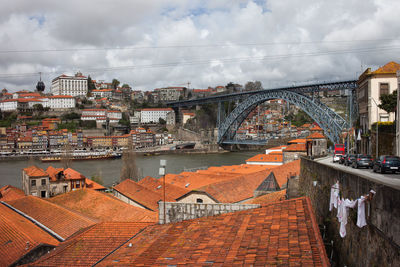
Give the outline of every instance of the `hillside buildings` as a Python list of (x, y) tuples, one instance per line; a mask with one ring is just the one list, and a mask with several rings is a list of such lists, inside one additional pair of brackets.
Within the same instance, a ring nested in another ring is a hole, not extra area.
[(86, 95), (88, 91), (88, 81), (87, 77), (82, 75), (82, 73), (78, 72), (73, 76), (68, 76), (64, 74), (60, 76), (59, 76), (52, 80), (51, 91), (53, 95), (61, 95), (82, 96), (86, 96)]

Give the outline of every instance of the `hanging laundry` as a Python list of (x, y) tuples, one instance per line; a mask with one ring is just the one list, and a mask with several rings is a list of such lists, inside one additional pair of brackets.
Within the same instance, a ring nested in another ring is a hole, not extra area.
[(331, 188), (330, 202), (329, 207), (329, 211), (331, 211), (333, 207), (337, 208), (338, 207), (339, 193), (339, 182), (337, 181)]
[(346, 235), (347, 234), (346, 229), (348, 214), (348, 208), (353, 208), (356, 206), (357, 202), (357, 200), (341, 199), (340, 208), (341, 209), (339, 221), (340, 223), (340, 231), (339, 229), (340, 235), (343, 239)]
[(367, 225), (366, 221), (365, 212), (365, 204), (366, 198), (363, 196), (362, 195), (358, 201), (357, 221), (356, 225), (360, 228), (365, 227), (363, 226)]

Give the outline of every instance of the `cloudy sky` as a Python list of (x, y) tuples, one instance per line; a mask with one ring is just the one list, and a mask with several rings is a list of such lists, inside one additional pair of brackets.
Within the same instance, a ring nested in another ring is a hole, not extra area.
[(135, 89), (144, 90), (167, 86), (184, 86), (187, 82), (191, 83), (190, 88), (205, 88), (209, 86), (224, 85), (230, 82), (244, 84), (248, 81), (259, 80), (267, 88), (319, 81), (328, 81), (354, 79), (367, 67), (376, 68), (390, 61), (400, 61), (400, 0), (343, 0), (329, 1), (313, 0), (285, 1), (279, 0), (257, 1), (225, 0), (212, 1), (190, 0), (160, 0), (156, 1), (108, 0), (61, 1), (57, 0), (0, 0), (0, 87), (13, 91), (24, 89), (33, 90), (41, 72), (48, 91), (52, 79), (63, 73), (72, 74), (78, 71), (95, 79), (109, 81), (114, 78), (130, 85)]

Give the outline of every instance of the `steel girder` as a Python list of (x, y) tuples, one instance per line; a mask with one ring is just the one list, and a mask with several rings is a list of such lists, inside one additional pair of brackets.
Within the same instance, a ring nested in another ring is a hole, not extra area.
[(342, 132), (348, 125), (346, 121), (343, 118), (333, 111), (326, 105), (316, 99), (312, 99), (302, 94), (289, 90), (270, 90), (268, 91), (262, 91), (257, 94), (252, 95), (242, 101), (226, 118), (219, 126), (218, 137), (218, 143), (220, 144), (224, 143), (224, 140), (233, 140), (240, 125), (257, 105), (271, 99), (282, 99), (297, 106), (307, 113), (312, 118), (317, 122), (324, 131), (325, 135), (334, 143), (338, 143)]

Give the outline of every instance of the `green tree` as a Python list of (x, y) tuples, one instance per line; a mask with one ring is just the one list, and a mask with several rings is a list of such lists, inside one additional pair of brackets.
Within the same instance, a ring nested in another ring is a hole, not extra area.
[(164, 119), (160, 118), (159, 119), (159, 124), (164, 125), (166, 124), (166, 121)]
[(129, 88), (131, 87), (127, 84), (125, 83), (120, 87), (125, 88)]
[(117, 89), (117, 88), (120, 83), (120, 81), (114, 78), (112, 81), (112, 88)]
[(44, 110), (44, 108), (42, 104), (34, 104), (33, 107), (35, 111), (43, 112)]
[(378, 107), (386, 111), (387, 113), (396, 112), (397, 104), (397, 89), (390, 94), (384, 94), (380, 96), (380, 100), (381, 104), (378, 105)]
[(88, 90), (90, 91), (96, 89), (95, 86), (95, 85), (90, 76), (89, 74), (88, 79)]

